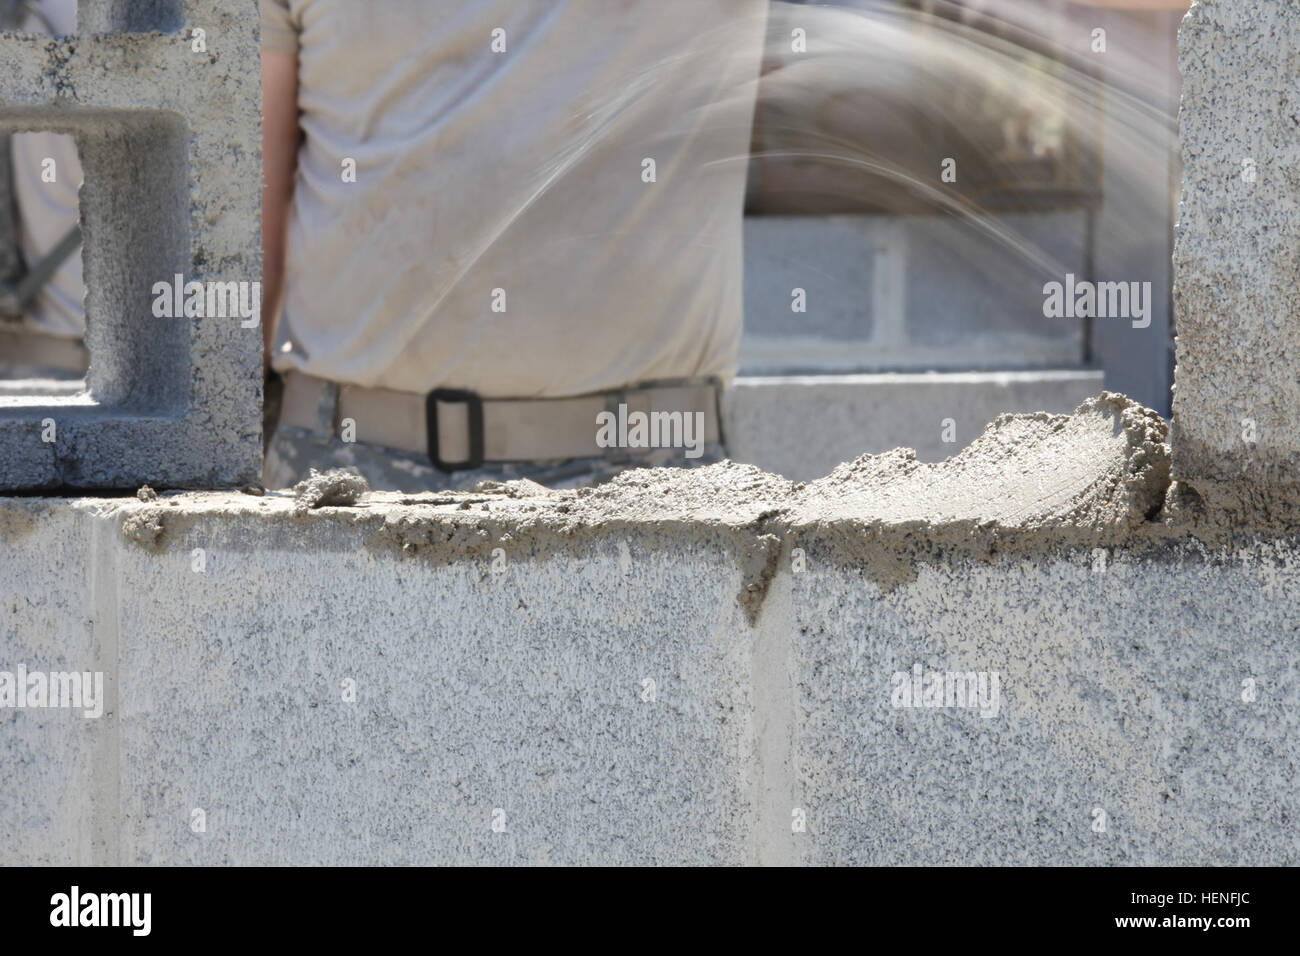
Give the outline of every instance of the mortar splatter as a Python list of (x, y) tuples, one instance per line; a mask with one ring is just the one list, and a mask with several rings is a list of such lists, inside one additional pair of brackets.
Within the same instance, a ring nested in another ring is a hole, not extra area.
[(293, 512), (301, 514), (313, 509), (330, 506), (351, 506), (357, 504), (363, 495), (370, 492), (370, 486), (362, 475), (343, 469), (334, 469), (323, 473), (312, 468), (308, 477), (294, 487), (295, 503)]

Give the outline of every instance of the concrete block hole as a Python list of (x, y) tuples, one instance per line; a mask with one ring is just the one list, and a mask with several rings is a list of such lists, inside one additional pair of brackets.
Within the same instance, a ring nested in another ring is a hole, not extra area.
[[(75, 0), (76, 9), (73, 29), (56, 29), (52, 23), (45, 22), (45, 33), (53, 35), (69, 35), (85, 33), (107, 33), (114, 32), (147, 33), (153, 32), (172, 33), (180, 31), (185, 19), (184, 0)], [(42, 11), (34, 12), (20, 0), (0, 0), (0, 29), (7, 23), (22, 22), (24, 17), (31, 16), (44, 20), (48, 19)], [(21, 34), (27, 30), (15, 30)]]
[(79, 205), (82, 170), (79, 147), (74, 135), (46, 131), (0, 134), (0, 182), (13, 184), (13, 194), (0, 197), (10, 208), (0, 208), (0, 396), (71, 395), (84, 391), (89, 354), (84, 345), (84, 287)]
[(180, 30), (184, 22), (184, 0), (78, 0), (77, 33), (137, 32), (142, 33), (157, 32), (170, 33)]
[[(84, 177), (76, 198), (81, 236), (76, 256), (81, 257), (86, 345), (90, 367), (83, 376), (66, 371), (25, 381), (10, 373), (0, 385), (0, 408), (5, 416), (38, 416), (52, 397), (79, 395), (78, 404), (106, 411), (180, 414), (187, 398), (189, 333), (186, 324), (154, 320), (152, 286), (186, 270), (189, 233), (186, 199), (188, 133), (182, 116), (162, 111), (140, 110), (112, 115), (70, 112), (65, 122), (34, 124), (20, 112), (0, 115), (0, 134), (11, 133), (17, 141), (15, 155), (22, 164), (36, 163), (36, 169), (15, 169), (15, 176), (52, 177), (48, 202), (69, 202), (67, 175)], [(56, 274), (32, 309), (48, 306), (53, 312), (78, 292), (73, 283)], [(55, 315), (55, 323), (72, 321)], [(27, 261), (24, 271), (38, 265)]]

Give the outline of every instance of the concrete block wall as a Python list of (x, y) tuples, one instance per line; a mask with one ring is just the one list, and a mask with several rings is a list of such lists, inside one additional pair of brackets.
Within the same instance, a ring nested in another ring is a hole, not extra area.
[(260, 79), (256, 0), (82, 0), (78, 9), (78, 36), (57, 38), (9, 33), (0, 35), (0, 131), (49, 130), (76, 135), (86, 178), (80, 197), (90, 365), (86, 393), (0, 396), (0, 489), (132, 488), (146, 482), (172, 487), (234, 486), (254, 480), (260, 471), (260, 330), (238, 317), (156, 318), (154, 285), (159, 282), (242, 283), (260, 283)]
[[(353, 506), (305, 510), (288, 494), (167, 493), (160, 499), (0, 499), (0, 669), (103, 671), (107, 701), (98, 720), (66, 709), (0, 708), (0, 864), (657, 863), (1298, 864), (1300, 717), (1294, 663), (1300, 608), (1300, 508), (1278, 508), (1292, 520), (1236, 529), (1170, 485), (1163, 423), (1117, 398), (1086, 403), (1074, 416), (1006, 416), (954, 460), (924, 465), (902, 453), (863, 457), (804, 487), (741, 465), (631, 472), (600, 488), (554, 493), (526, 481), (437, 496), (366, 495)], [(896, 674), (925, 670), (998, 675), (992, 708), (899, 704)]]
[[(1292, 300), (1297, 211), (1282, 189), (1297, 134), (1285, 118), (1296, 70), (1280, 58), (1266, 80), (1256, 67), (1300, 36), (1290, 5), (1200, 0), (1183, 34), (1189, 176), (1179, 237), (1179, 373), (1172, 444), (1160, 417), (1113, 395), (1083, 403), (1073, 415), (1004, 415), (958, 456), (933, 465), (904, 450), (858, 458), (805, 486), (735, 463), (688, 471), (634, 471), (598, 488), (558, 493), (520, 482), (441, 496), (368, 495), (352, 506), (307, 510), (285, 493), (0, 499), (0, 669), (102, 671), (107, 700), (100, 719), (57, 708), (0, 708), (0, 863), (1001, 863), (1300, 864), (1296, 639), (1300, 631), (1300, 499), (1287, 423), (1295, 424)], [(167, 37), (61, 41), (6, 37), (0, 92), (35, 88), (56, 99), (94, 65), (130, 61), (118, 43), (165, 54)], [(989, 713), (942, 699), (899, 700), (910, 668), (996, 677), (1000, 695)], [(1270, 159), (1255, 166), (1269, 202), (1228, 203), (1237, 172), (1215, 173), (1244, 143)], [(143, 114), (132, 129), (146, 142), (182, 137), (180, 121)], [(1222, 428), (1255, 407), (1260, 439), (1245, 453)], [(90, 130), (120, 101), (66, 109)], [(37, 113), (6, 105), (0, 115), (21, 127)]]

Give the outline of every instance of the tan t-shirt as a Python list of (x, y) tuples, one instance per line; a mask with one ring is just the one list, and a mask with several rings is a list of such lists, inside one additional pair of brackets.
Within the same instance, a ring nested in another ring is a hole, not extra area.
[(264, 48), (298, 53), (302, 143), (290, 231), (285, 316), (293, 351), (276, 355), (276, 369), (297, 368), (335, 381), (419, 392), (438, 387), (471, 388), (488, 397), (572, 395), (658, 379), (733, 374), (742, 322), (742, 203), (767, 0), (382, 0), (262, 0)]

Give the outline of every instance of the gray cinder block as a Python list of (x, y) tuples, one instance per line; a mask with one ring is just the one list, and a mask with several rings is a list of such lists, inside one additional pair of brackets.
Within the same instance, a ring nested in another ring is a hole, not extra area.
[(245, 283), (251, 300), (260, 288), (260, 78), (256, 0), (81, 0), (78, 36), (61, 38), (0, 33), (0, 131), (49, 130), (76, 135), (86, 176), (80, 198), (90, 366), (85, 394), (73, 396), (32, 395), (0, 398), (0, 489), (233, 486), (255, 479), (260, 470), (261, 337), (259, 323), (243, 317), (156, 316), (157, 283), (222, 284), (213, 305), (224, 305), (226, 283)]
[(1184, 82), (1181, 122), (1184, 176), (1175, 252), (1175, 295), (1178, 329), (1173, 441), (1175, 477), (1187, 479), (1294, 481), (1300, 476), (1300, 192), (1300, 77), (1292, 50), (1300, 40), (1300, 6), (1289, 0), (1199, 0), (1187, 15), (1180, 33), (1180, 64)]

